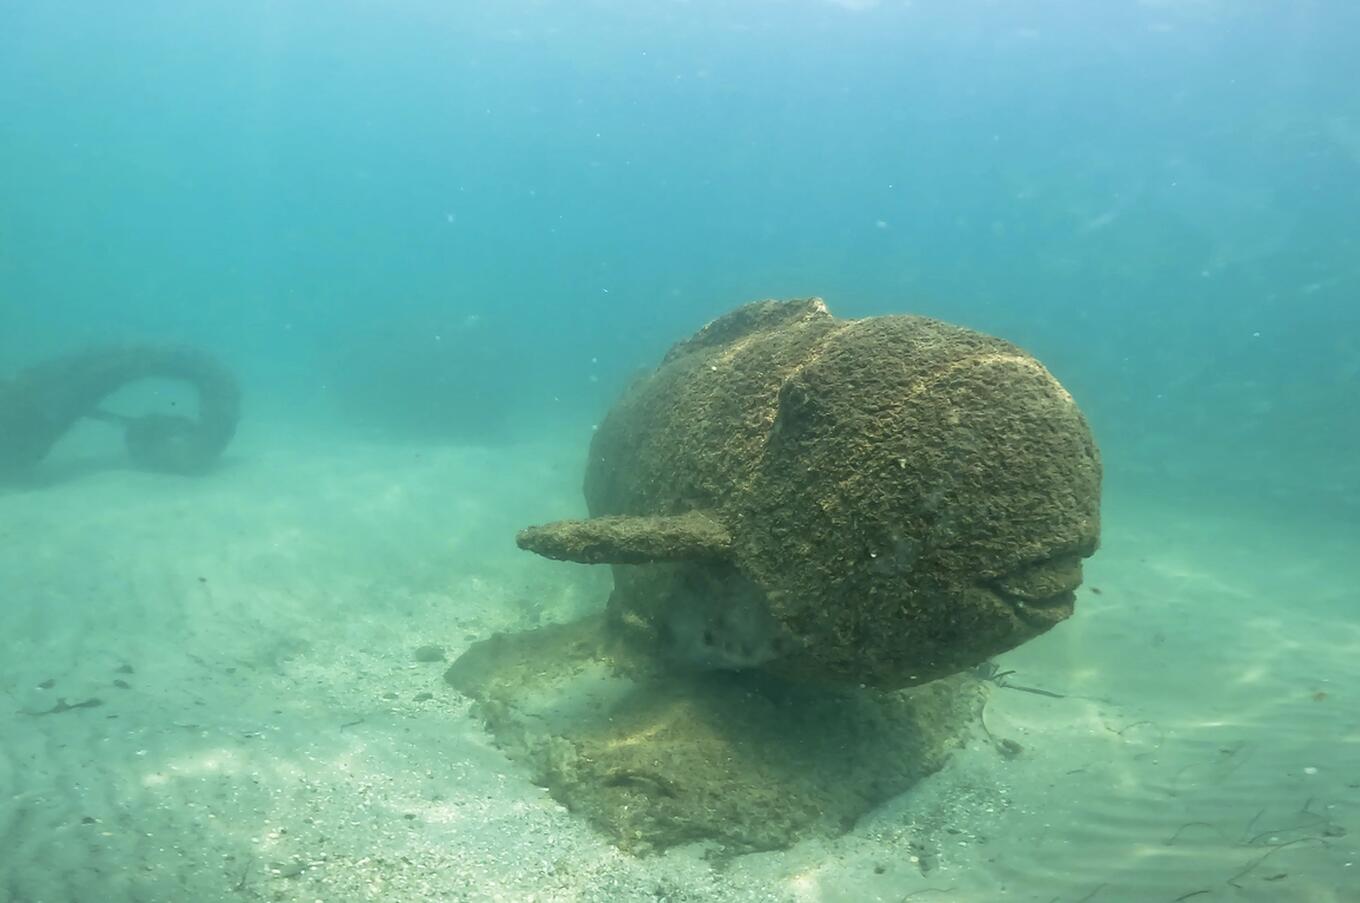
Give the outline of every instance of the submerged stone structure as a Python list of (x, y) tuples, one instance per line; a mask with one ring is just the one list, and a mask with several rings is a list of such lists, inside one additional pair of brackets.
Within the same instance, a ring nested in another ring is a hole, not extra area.
[(893, 689), (918, 684), (972, 667), (1051, 628), (1072, 613), (1083, 558), (1095, 552), (1099, 534), (1100, 458), (1085, 420), (1068, 393), (1035, 358), (1005, 341), (920, 316), (835, 319), (820, 299), (747, 304), (673, 347), (658, 368), (631, 387), (602, 422), (591, 444), (584, 489), (591, 518), (529, 528), (518, 536), (520, 546), (553, 558), (615, 565), (609, 613), (613, 627), (663, 658), (703, 668), (753, 668), (804, 681)]
[(663, 668), (640, 651), (619, 642), (596, 618), (495, 637), (475, 645), (449, 668), (445, 680), (473, 699), (499, 747), (567, 808), (580, 814), (623, 850), (642, 855), (686, 843), (709, 842), (720, 855), (785, 848), (808, 836), (838, 836), (881, 803), (906, 791), (945, 764), (951, 751), (971, 736), (987, 696), (987, 685), (969, 672), (900, 692), (814, 686), (785, 681), (758, 671), (678, 671)]
[(733, 851), (784, 847), (811, 833), (839, 834), (870, 809), (942, 766), (951, 749), (969, 738), (986, 697), (973, 667), (1047, 630), (1071, 614), (1083, 560), (1098, 546), (1101, 464), (1089, 428), (1070, 396), (1036, 359), (1003, 340), (919, 316), (835, 319), (819, 299), (759, 302), (734, 310), (673, 347), (657, 369), (629, 387), (594, 435), (584, 483), (589, 517), (527, 528), (518, 545), (551, 558), (613, 566), (614, 588), (602, 617), (492, 638), (474, 645), (447, 670), (446, 681), (476, 700), (497, 741), (561, 802), (586, 816), (624, 849), (642, 852), (704, 839)]
[[(233, 437), (240, 414), (240, 393), (234, 377), (222, 364), (203, 352), (178, 346), (131, 345), (93, 348), (40, 363), (7, 380), (0, 378), (0, 476), (19, 474), (37, 465), (78, 419), (87, 418), (110, 422), (123, 428), (126, 447), (133, 462), (145, 469), (182, 474), (200, 473), (210, 467)], [(160, 413), (130, 416), (104, 411), (98, 405), (124, 385), (149, 378), (185, 381), (197, 390), (199, 405), (197, 417)]]

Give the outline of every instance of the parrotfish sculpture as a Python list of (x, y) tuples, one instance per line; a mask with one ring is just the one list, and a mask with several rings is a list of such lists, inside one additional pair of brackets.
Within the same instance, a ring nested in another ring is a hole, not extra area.
[(608, 607), (610, 627), (663, 659), (700, 668), (758, 669), (803, 681), (902, 688), (970, 668), (1051, 628), (1072, 613), (1083, 560), (1098, 547), (1101, 465), (1092, 434), (1072, 397), (1038, 361), (1009, 342), (917, 315), (837, 320), (820, 299), (750, 303), (674, 346), (657, 369), (628, 389), (594, 434), (585, 480), (589, 519), (550, 523), (520, 532), (519, 546), (552, 558), (614, 565), (614, 588)]
[(1005, 341), (915, 315), (840, 320), (814, 299), (750, 304), (720, 318), (672, 348), (658, 367), (627, 390), (592, 438), (585, 480), (589, 517), (528, 528), (517, 536), (520, 546), (551, 558), (613, 565), (613, 589), (604, 616), (491, 637), (473, 645), (446, 671), (446, 681), (476, 701), (497, 743), (565, 805), (582, 814), (625, 850), (643, 853), (704, 839), (732, 851), (782, 848), (810, 835), (841, 834), (866, 812), (938, 770), (975, 729), (988, 691), (974, 666), (1047, 630), (1071, 614), (1083, 559), (1097, 549), (1101, 466), (1087, 423), (1069, 395), (1037, 360)]

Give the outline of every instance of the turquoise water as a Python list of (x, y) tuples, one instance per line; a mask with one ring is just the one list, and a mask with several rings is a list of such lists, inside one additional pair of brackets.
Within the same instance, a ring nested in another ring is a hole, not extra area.
[(4, 111), (0, 359), (10, 371), (37, 353), (96, 338), (186, 338), (229, 356), (246, 376), (313, 409), (328, 403), (338, 357), (383, 335), (416, 346), (475, 317), (493, 349), (482, 377), (525, 411), (550, 404), (548, 392), (585, 417), (607, 405), (620, 382), (698, 324), (747, 299), (823, 295), (841, 315), (919, 311), (1003, 335), (1031, 349), (1074, 389), (1093, 419), (1117, 480), (1127, 457), (1149, 463), (1156, 474), (1258, 495), (1279, 487), (1294, 504), (1354, 504), (1356, 417), (1345, 415), (1356, 383), (1357, 102), (1348, 41), (1358, 13), (1347, 3), (918, 4), (812, 2), (719, 4), (142, 4), (112, 12), (77, 3), (8, 4), (0, 31), (0, 106)]
[[(1353, 639), (1358, 607), (1350, 562), (1360, 533), (1360, 67), (1354, 52), (1360, 8), (1344, 1), (944, 2), (873, 0), (606, 2), (13, 2), (0, 3), (0, 377), (94, 343), (187, 343), (220, 358), (242, 383), (242, 425), (223, 471), (194, 478), (207, 511), (254, 510), (229, 535), (263, 537), (284, 508), (318, 530), (358, 511), (355, 531), (416, 524), (425, 532), (390, 559), (350, 559), (354, 587), (374, 573), (391, 592), (439, 591), (436, 534), (474, 518), (487, 545), (473, 572), (499, 588), (533, 580), (586, 580), (581, 597), (602, 598), (608, 587), (517, 558), (508, 539), (520, 524), (578, 513), (580, 462), (592, 428), (634, 375), (709, 320), (751, 299), (822, 296), (838, 316), (923, 313), (1013, 340), (1043, 361), (1086, 411), (1105, 460), (1108, 559), (1128, 590), (1141, 586), (1131, 551), (1156, 559), (1156, 536), (1175, 536), (1179, 564), (1159, 570), (1162, 602), (1190, 584), (1240, 577), (1253, 600), (1319, 618), (1317, 632), (1278, 626), (1317, 665), (1340, 714), (1305, 727), (1349, 777), (1347, 834), (1313, 838), (1336, 857), (1279, 870), (1316, 879), (1294, 895), (1286, 880), (1246, 893), (1217, 877), (1213, 899), (1360, 900), (1354, 855), (1357, 767)], [(119, 577), (116, 562), (25, 570), (62, 552), (61, 525), (171, 492), (121, 464), (115, 441), (85, 427), (27, 482), (0, 490), (11, 615), (45, 593), (62, 599)], [(42, 884), (38, 851), (0, 856), (4, 900), (95, 899), (94, 883)], [(53, 668), (32, 664), (51, 628), (25, 616), (9, 626), (11, 696)], [(142, 533), (116, 524), (107, 555), (156, 557), (178, 533)], [(1258, 657), (1219, 647), (1224, 673), (1247, 673)], [(666, 880), (703, 900), (708, 879), (682, 869)], [(1018, 899), (1050, 899), (1049, 885), (1011, 878)], [(12, 815), (25, 786), (22, 764), (5, 771)], [(412, 448), (448, 469), (413, 478)], [(1205, 623), (1232, 618), (1232, 593), (1219, 596)], [(5, 726), (13, 737), (67, 716)], [(486, 895), (520, 899), (529, 879)], [(308, 584), (304, 555), (284, 583)], [(918, 889), (902, 882), (882, 889), (882, 900)], [(139, 524), (168, 524), (153, 503)], [(803, 892), (769, 877), (772, 895)], [(175, 899), (154, 883), (134, 893)], [(229, 541), (204, 533), (204, 550)]]

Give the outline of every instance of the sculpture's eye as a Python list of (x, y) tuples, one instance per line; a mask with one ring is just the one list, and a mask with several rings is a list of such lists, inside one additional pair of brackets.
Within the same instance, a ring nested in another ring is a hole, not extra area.
[(815, 419), (815, 399), (807, 386), (801, 380), (794, 378), (786, 381), (781, 387), (778, 397), (778, 409), (774, 429), (779, 435), (792, 436), (804, 430)]

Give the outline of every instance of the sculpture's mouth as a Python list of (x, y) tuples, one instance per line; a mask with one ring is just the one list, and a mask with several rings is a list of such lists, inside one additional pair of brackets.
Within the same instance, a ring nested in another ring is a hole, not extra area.
[(1017, 618), (1039, 631), (1045, 631), (1073, 614), (1075, 602), (1075, 593), (1071, 590), (1038, 599), (1027, 599), (992, 586), (992, 591), (1010, 608)]
[(1042, 632), (1072, 615), (1075, 602), (1075, 591), (1082, 581), (1082, 554), (1069, 552), (1023, 566), (1007, 576), (985, 582), (984, 587), (1004, 602), (1021, 621)]

